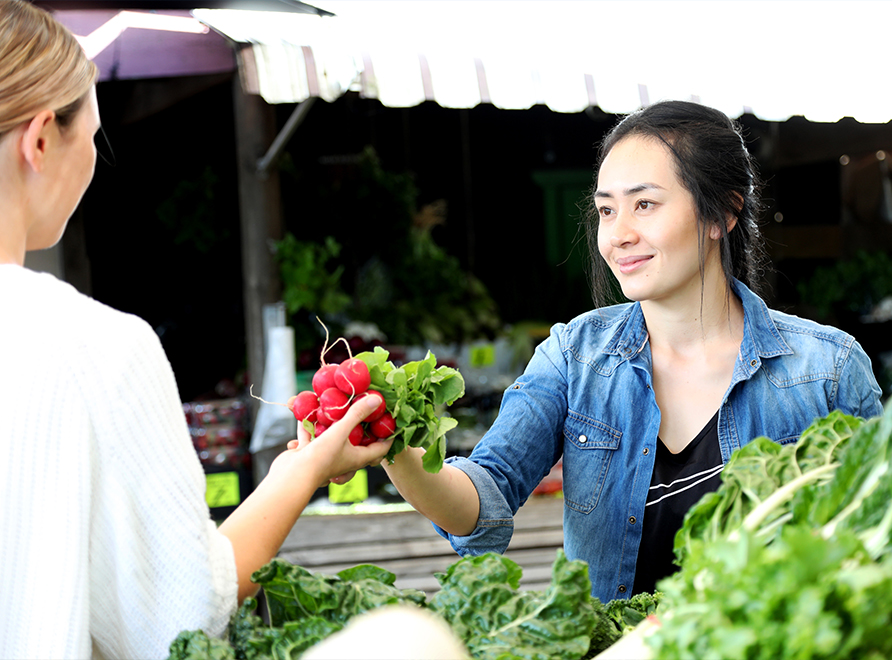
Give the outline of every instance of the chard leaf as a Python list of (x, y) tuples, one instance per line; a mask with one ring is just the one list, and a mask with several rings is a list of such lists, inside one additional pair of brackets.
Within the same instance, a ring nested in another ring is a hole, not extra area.
[[(741, 526), (748, 515), (773, 497), (777, 500), (761, 518), (758, 525), (766, 542), (776, 535), (784, 522), (792, 517), (795, 510), (811, 506), (815, 491), (809, 486), (823, 484), (833, 477), (832, 468), (838, 455), (854, 432), (862, 425), (863, 420), (836, 411), (816, 420), (804, 431), (797, 443), (780, 446), (766, 437), (757, 438), (734, 452), (721, 474), (722, 484), (717, 491), (706, 496), (689, 510), (675, 539), (676, 564), (683, 565), (686, 557), (698, 543), (707, 543), (727, 537)], [(796, 480), (802, 485), (785, 493), (783, 498), (775, 495), (781, 488)]]
[(362, 564), (341, 571), (337, 573), (337, 577), (345, 581), (368, 580), (375, 580), (391, 587), (396, 582), (396, 575), (387, 570), (371, 564)]
[(828, 488), (804, 490), (794, 504), (794, 514), (816, 526), (825, 524), (851, 502), (858, 492), (858, 487), (874, 466), (883, 461), (888, 461), (888, 446), (890, 438), (879, 433), (880, 418), (876, 418), (861, 425), (854, 433), (850, 442), (840, 456), (840, 464)]
[(745, 532), (734, 542), (722, 539), (698, 547), (681, 571), (657, 584), (672, 614), (661, 617), (661, 626), (645, 641), (659, 660), (677, 660), (693, 658), (830, 658), (891, 657), (892, 636), (888, 635), (888, 613), (892, 604), (892, 563), (873, 563), (856, 536), (843, 532), (833, 539), (824, 539), (807, 525), (786, 524), (771, 545)]
[(343, 580), (339, 577), (312, 573), (303, 568), (275, 558), (252, 576), (252, 580), (263, 587), (272, 626), (280, 626), (289, 621), (300, 621), (317, 615), (342, 626), (355, 615), (381, 605), (396, 602), (423, 602), (424, 596), (421, 592), (410, 590), (403, 591), (393, 587), (390, 581), (392, 574), (384, 570), (375, 571), (368, 567), (359, 568), (355, 576), (362, 579)]
[(236, 660), (235, 651), (225, 640), (209, 637), (201, 630), (194, 631), (184, 631), (179, 634), (170, 645), (168, 660)]
[(430, 601), (429, 608), (444, 616), (475, 658), (486, 660), (579, 660), (588, 650), (596, 620), (587, 565), (580, 561), (570, 561), (560, 549), (553, 566), (551, 584), (545, 592), (517, 591), (523, 569), (506, 557), (490, 553), (476, 557), (467, 557), (452, 565), (445, 574), (438, 575), (442, 588)]

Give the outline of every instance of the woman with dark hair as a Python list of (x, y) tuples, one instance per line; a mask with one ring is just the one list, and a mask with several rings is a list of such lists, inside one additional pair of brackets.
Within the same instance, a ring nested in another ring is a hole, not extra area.
[[(604, 138), (589, 206), (589, 227), (596, 309), (553, 328), (522, 374), (505, 392), (498, 418), (468, 458), (455, 457), (436, 475), (424, 473), (419, 450), (402, 453), (386, 469), (397, 488), (464, 555), (506, 550), (513, 531), (513, 515), (558, 460), (563, 459), (564, 545), (568, 558), (588, 561), (593, 595), (605, 601), (655, 589), (656, 582), (673, 571), (673, 539), (688, 508), (720, 483), (720, 472), (734, 450), (763, 434), (780, 443), (792, 443), (813, 420), (836, 409), (865, 418), (881, 414), (880, 391), (865, 353), (852, 337), (838, 330), (772, 310), (754, 293), (764, 256), (758, 225), (759, 202), (757, 172), (737, 125), (720, 112), (695, 103), (670, 101), (654, 104), (622, 119)], [(629, 302), (602, 307), (615, 280)]]
[(100, 125), (95, 88), (96, 70), (72, 34), (45, 12), (22, 0), (0, 0), (0, 310), (0, 454), (0, 658), (164, 658), (179, 631), (198, 629), (221, 636), (239, 602), (259, 589), (249, 577), (274, 556), (318, 486), (383, 458), (390, 442), (354, 448), (346, 436), (374, 407), (359, 402), (309, 448), (280, 453), (265, 479), (219, 527), (211, 519), (205, 496), (205, 477), (191, 442), (173, 374), (153, 329), (141, 319), (106, 307), (50, 275), (33, 272), (23, 266), (26, 251), (49, 248), (57, 242), (93, 176), (96, 154), (93, 139)]

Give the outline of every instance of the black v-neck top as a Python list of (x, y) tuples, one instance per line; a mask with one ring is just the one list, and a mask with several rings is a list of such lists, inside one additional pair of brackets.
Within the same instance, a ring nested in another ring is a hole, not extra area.
[(720, 484), (720, 474), (723, 464), (717, 433), (718, 411), (699, 433), (681, 452), (674, 454), (658, 439), (654, 468), (646, 503), (641, 542), (638, 553), (633, 593), (654, 592), (657, 581), (679, 570), (674, 563), (674, 539), (683, 522), (685, 513), (707, 493), (716, 490)]

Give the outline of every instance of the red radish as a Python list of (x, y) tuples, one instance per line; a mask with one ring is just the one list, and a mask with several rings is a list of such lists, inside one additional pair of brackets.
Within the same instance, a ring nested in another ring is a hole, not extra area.
[(312, 422), (316, 421), (316, 410), (319, 406), (319, 399), (315, 392), (309, 391), (302, 391), (296, 396), (292, 402), (292, 411), (296, 419), (300, 421), (308, 420)]
[(382, 394), (376, 390), (367, 390), (367, 391), (357, 396), (355, 400), (357, 401), (367, 396), (372, 396), (381, 400), (376, 409), (363, 420), (366, 422), (372, 422), (378, 420), (386, 411), (386, 402)]
[(361, 444), (365, 436), (365, 431), (362, 426), (359, 424), (353, 428), (348, 437), (349, 441), (352, 445), (357, 446)]
[(360, 446), (368, 446), (379, 439), (371, 435), (366, 432), (363, 436), (362, 440), (360, 442)]
[(325, 411), (321, 407), (316, 410), (316, 421), (327, 427), (332, 425), (336, 420), (327, 415)]
[(385, 439), (391, 436), (396, 431), (396, 425), (393, 416), (389, 413), (385, 413), (381, 418), (369, 424), (369, 430), (376, 438)]
[(347, 395), (335, 387), (327, 388), (319, 397), (320, 407), (321, 412), (330, 419), (337, 420), (341, 419), (346, 413), (348, 406), (349, 400)]
[(325, 431), (330, 427), (317, 421), (314, 426), (314, 436), (317, 437), (321, 435)]
[(317, 370), (312, 379), (312, 389), (317, 395), (321, 396), (324, 391), (335, 386), (334, 375), (339, 365), (335, 364), (325, 364)]
[(370, 376), (368, 367), (362, 360), (355, 358), (351, 358), (342, 362), (337, 368), (334, 373), (334, 383), (336, 387), (346, 394), (351, 395), (356, 395), (366, 391), (370, 383)]

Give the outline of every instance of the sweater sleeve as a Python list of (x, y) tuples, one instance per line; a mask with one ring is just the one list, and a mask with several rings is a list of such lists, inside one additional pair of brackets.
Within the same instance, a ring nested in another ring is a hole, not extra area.
[(147, 324), (133, 316), (116, 315), (113, 332), (106, 328), (101, 342), (92, 341), (83, 347), (85, 358), (78, 382), (90, 409), (92, 428), (92, 514), (90, 540), (90, 625), (95, 651), (106, 657), (165, 658), (170, 644), (181, 630), (202, 629), (211, 636), (221, 636), (237, 603), (237, 575), (231, 543), (216, 529), (205, 500), (205, 478), (190, 439), (173, 374), (156, 334)]

